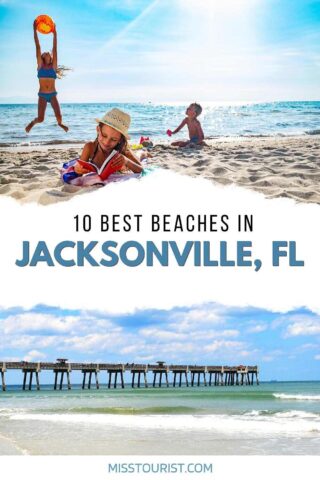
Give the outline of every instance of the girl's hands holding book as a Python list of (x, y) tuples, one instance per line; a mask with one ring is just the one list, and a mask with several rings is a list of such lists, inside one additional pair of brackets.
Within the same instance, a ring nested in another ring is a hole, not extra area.
[(110, 164), (114, 170), (119, 170), (124, 166), (126, 166), (126, 159), (122, 154), (118, 153), (112, 158)]
[(83, 175), (91, 172), (90, 171), (90, 170), (86, 168), (79, 164), (79, 162), (76, 162), (74, 166), (74, 171), (79, 175)]

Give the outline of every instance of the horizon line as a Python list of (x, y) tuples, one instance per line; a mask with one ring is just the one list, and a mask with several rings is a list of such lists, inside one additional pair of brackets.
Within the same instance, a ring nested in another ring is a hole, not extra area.
[[(143, 101), (121, 100), (115, 100), (91, 101), (87, 102), (83, 101), (66, 101), (60, 102), (61, 105), (72, 104), (86, 105), (103, 104), (163, 104), (175, 106), (183, 105), (190, 102), (190, 97), (189, 99), (176, 101), (164, 100), (151, 100)], [(226, 105), (231, 104), (250, 104), (273, 103), (297, 103), (316, 102), (320, 102), (320, 98), (318, 99), (303, 99), (276, 99), (272, 100), (268, 99), (252, 100), (201, 100), (201, 103), (206, 104)], [(37, 105), (36, 101), (33, 102), (29, 101), (15, 101), (9, 102), (0, 100), (0, 105)]]

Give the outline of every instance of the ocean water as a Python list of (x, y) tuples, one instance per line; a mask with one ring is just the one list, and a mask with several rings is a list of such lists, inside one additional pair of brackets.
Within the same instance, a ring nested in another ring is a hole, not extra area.
[[(82, 143), (95, 138), (95, 123), (94, 119), (101, 116), (110, 108), (117, 107), (127, 111), (132, 117), (132, 124), (130, 131), (133, 142), (137, 142), (141, 135), (148, 136), (155, 142), (169, 142), (166, 132), (168, 128), (173, 129), (178, 126), (184, 117), (186, 105), (158, 104), (150, 103), (146, 104), (139, 103), (79, 104), (62, 104), (63, 121), (71, 128), (66, 135), (57, 125), (50, 105), (48, 105), (45, 121), (41, 124), (36, 125), (28, 136), (24, 130), (25, 126), (36, 116), (37, 108), (36, 104), (24, 104), (0, 105), (0, 145), (23, 145), (69, 143)], [(202, 113), (199, 119), (202, 123), (205, 136), (209, 138), (232, 137), (305, 135), (320, 134), (320, 102), (279, 102), (224, 105), (218, 104), (204, 104)], [(187, 138), (187, 129), (178, 133), (175, 138)]]
[(99, 390), (81, 390), (79, 386), (71, 390), (53, 391), (51, 386), (42, 387), (41, 391), (21, 391), (21, 386), (11, 387), (5, 392), (0, 392), (0, 454), (210, 454), (214, 455), (233, 454), (247, 455), (262, 454), (320, 454), (320, 382), (269, 382), (259, 386), (156, 388), (131, 389), (128, 385), (125, 389), (108, 389), (104, 386)]

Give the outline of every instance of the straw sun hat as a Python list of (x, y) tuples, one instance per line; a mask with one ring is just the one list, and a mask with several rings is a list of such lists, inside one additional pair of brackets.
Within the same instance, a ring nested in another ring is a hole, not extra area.
[(105, 124), (111, 127), (119, 132), (125, 136), (128, 140), (130, 137), (128, 133), (128, 130), (130, 126), (131, 119), (130, 115), (116, 108), (109, 111), (100, 119), (96, 118), (96, 122)]

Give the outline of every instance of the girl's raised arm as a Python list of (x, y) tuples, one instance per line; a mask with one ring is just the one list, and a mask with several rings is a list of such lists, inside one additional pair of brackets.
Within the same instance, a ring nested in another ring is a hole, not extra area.
[(41, 51), (40, 43), (39, 40), (36, 27), (36, 22), (35, 20), (33, 24), (34, 34), (34, 38), (36, 49), (36, 56), (37, 60), (38, 68), (40, 68), (42, 64)]
[(56, 26), (54, 23), (53, 38), (53, 50), (52, 48), (53, 68), (56, 69), (57, 69), (58, 64), (57, 51), (57, 35)]

